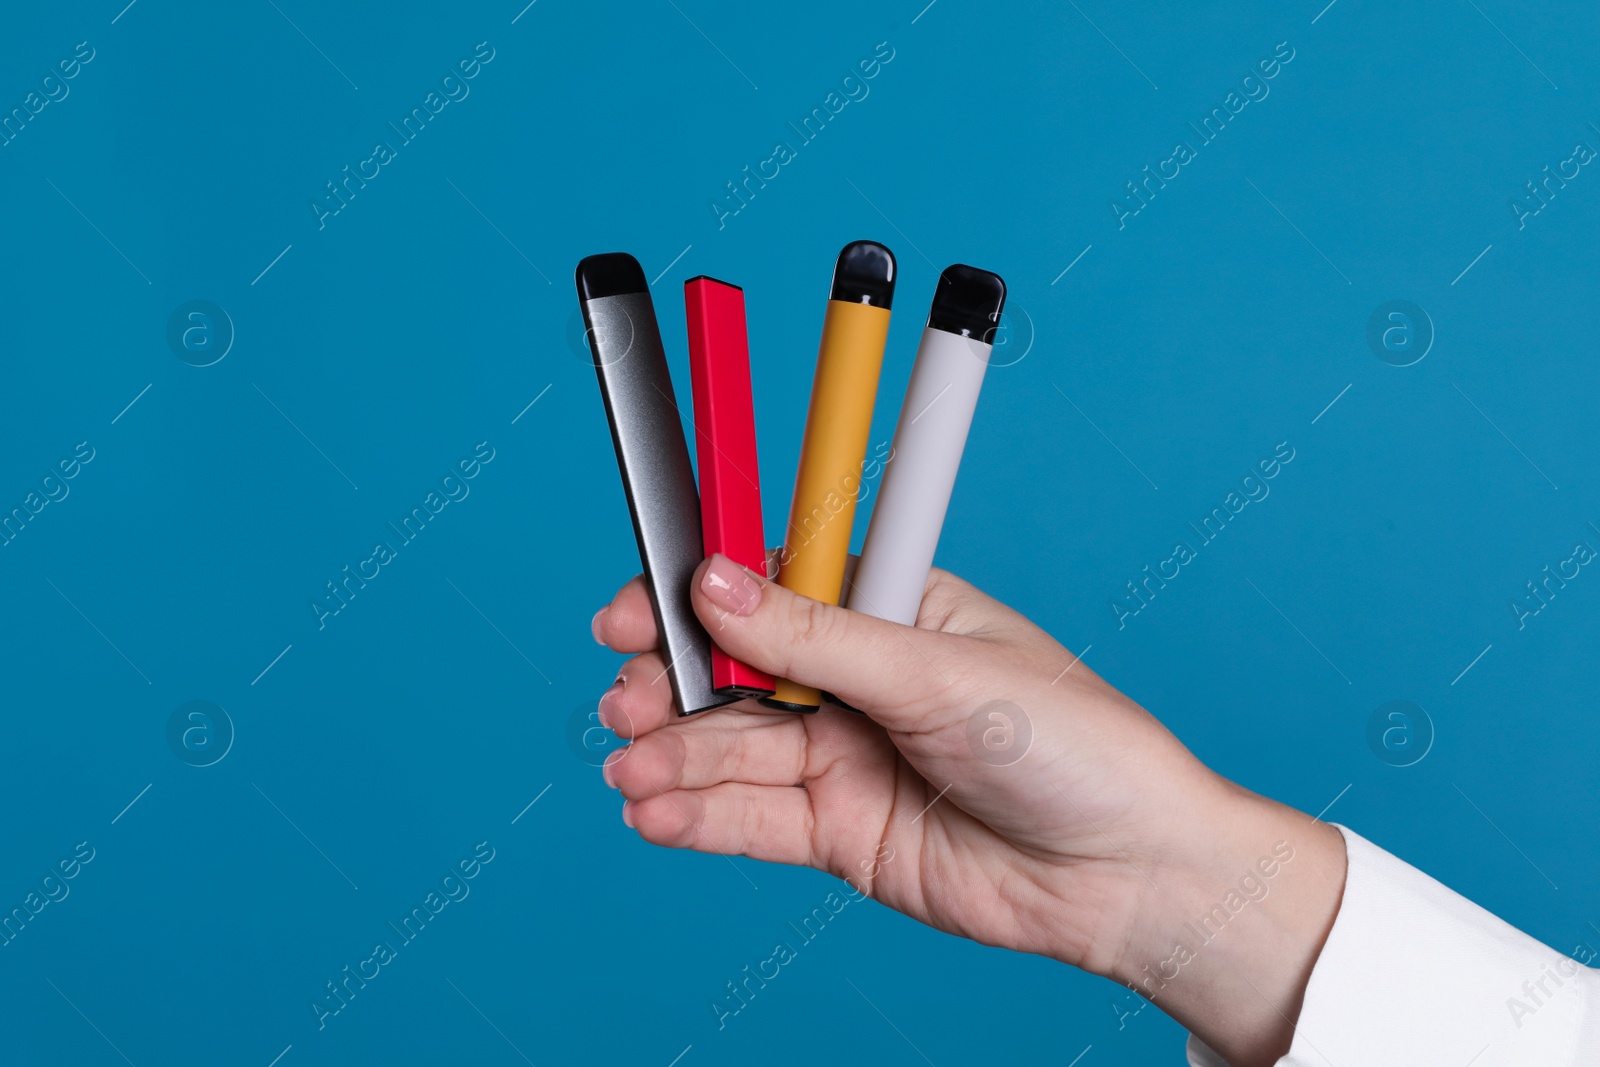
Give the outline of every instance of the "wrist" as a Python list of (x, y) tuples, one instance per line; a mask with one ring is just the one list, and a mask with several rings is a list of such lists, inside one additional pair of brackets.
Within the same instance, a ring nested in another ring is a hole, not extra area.
[(1338, 829), (1205, 772), (1209, 779), (1198, 783), (1162, 821), (1169, 828), (1154, 867), (1136, 879), (1138, 904), (1116, 961), (1103, 973), (1138, 993), (1186, 1026), (1235, 1067), (1272, 1063), (1287, 1051), (1310, 974), (1338, 910), (1345, 874), (1344, 843)]

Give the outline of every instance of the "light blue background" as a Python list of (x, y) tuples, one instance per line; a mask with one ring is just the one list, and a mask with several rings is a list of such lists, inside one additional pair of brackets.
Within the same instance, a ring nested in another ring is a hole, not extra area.
[[(938, 561), (1033, 617), (1222, 772), (1267, 795), (1344, 822), (1564, 952), (1600, 938), (1594, 653), (1600, 580), (1586, 568), (1520, 631), (1508, 601), (1595, 531), (1599, 179), (1587, 166), (1520, 230), (1509, 201), (1581, 141), (1598, 148), (1600, 8), (1481, 0), (1393, 4), (836, 3), (768, 7), (711, 0), (426, 4), (75, 2), (11, 9), (0, 45), (0, 111), (10, 110), (85, 39), (96, 56), (0, 155), (5, 222), (0, 507), (12, 509), (82, 440), (96, 456), (0, 555), (5, 657), (0, 911), (15, 907), (80, 840), (97, 855), (0, 955), (8, 1062), (101, 1064), (435, 1062), (817, 1063), (1181, 1063), (1181, 1030), (1096, 977), (934, 933), (871, 902), (851, 906), (721, 1032), (707, 1004), (839, 884), (815, 872), (650, 848), (620, 824), (618, 799), (567, 742), (569, 717), (608, 685), (618, 660), (589, 639), (588, 618), (638, 566), (592, 369), (573, 344), (571, 267), (585, 253), (631, 250), (650, 276), (683, 397), (682, 279), (707, 272), (747, 287), (769, 536), (782, 530), (832, 256), (851, 238), (885, 240), (903, 268), (873, 440), (888, 439), (937, 270), (958, 260), (1000, 271), (1010, 284), (1006, 366), (990, 372)], [(483, 440), (496, 451), (469, 491), (320, 632), (307, 604)], [(308, 1004), (482, 840), (497, 850), (470, 888), (320, 1033)], [(1197, 560), (1120, 630), (1109, 603), (1284, 440), (1296, 458)], [(495, 59), (321, 231), (307, 205), (483, 41)], [(1107, 205), (1282, 42), (1294, 60), (1123, 229)], [(709, 205), (882, 42), (895, 58), (722, 229)], [(167, 317), (191, 298), (226, 308), (238, 336), (225, 360), (196, 369), (167, 348)], [(1438, 335), (1422, 362), (1396, 369), (1367, 347), (1368, 316), (1394, 298), (1426, 308)], [(225, 708), (238, 734), (224, 760), (196, 769), (167, 747), (167, 717), (196, 698)], [(1390, 699), (1426, 708), (1437, 738), (1420, 764), (1389, 767), (1366, 744), (1367, 718)]]

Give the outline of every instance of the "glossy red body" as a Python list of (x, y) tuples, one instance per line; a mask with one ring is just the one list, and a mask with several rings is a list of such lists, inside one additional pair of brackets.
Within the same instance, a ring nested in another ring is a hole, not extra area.
[[(766, 575), (765, 551), (744, 297), (742, 288), (703, 276), (684, 283), (703, 539), (706, 555), (718, 552), (757, 573)], [(716, 644), (717, 632), (712, 626), (712, 683), (719, 695), (746, 697), (769, 695), (774, 691), (774, 678), (730, 657)]]

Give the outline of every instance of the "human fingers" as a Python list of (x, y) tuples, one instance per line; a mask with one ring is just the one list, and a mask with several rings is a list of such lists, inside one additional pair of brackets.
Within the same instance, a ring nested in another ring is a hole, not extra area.
[(759, 576), (717, 553), (699, 566), (690, 588), (695, 611), (716, 642), (731, 655), (759, 669), (833, 694), (885, 722), (931, 699), (949, 684), (965, 651), (954, 636), (904, 626), (801, 596)]
[(702, 789), (730, 780), (754, 785), (795, 786), (806, 780), (808, 748), (805, 723), (792, 715), (742, 715), (694, 721), (683, 729), (661, 730), (648, 734), (614, 756), (605, 769), (606, 781), (629, 799), (643, 799), (673, 789)]
[(765, 861), (795, 865), (813, 865), (811, 804), (808, 792), (801, 788), (728, 782), (702, 789), (666, 791), (644, 799), (625, 801), (622, 819), (646, 840), (662, 846), (744, 856)]
[(643, 575), (636, 575), (619, 590), (610, 603), (600, 609), (592, 619), (591, 628), (596, 641), (622, 653), (637, 653), (649, 651), (657, 647), (659, 638), (655, 619)]
[(641, 737), (677, 719), (665, 663), (658, 651), (649, 651), (627, 660), (620, 669), (616, 680), (600, 699), (598, 710), (601, 724), (621, 737), (631, 739)]

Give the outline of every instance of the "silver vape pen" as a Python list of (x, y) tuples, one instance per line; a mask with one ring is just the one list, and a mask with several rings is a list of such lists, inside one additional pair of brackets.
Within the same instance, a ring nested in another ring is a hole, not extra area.
[(648, 285), (639, 263), (625, 252), (588, 256), (576, 266), (577, 291), (631, 516), (672, 692), (680, 716), (731, 703), (731, 698), (717, 695), (713, 688), (709, 637), (692, 610), (690, 588), (693, 572), (704, 556), (698, 493)]

